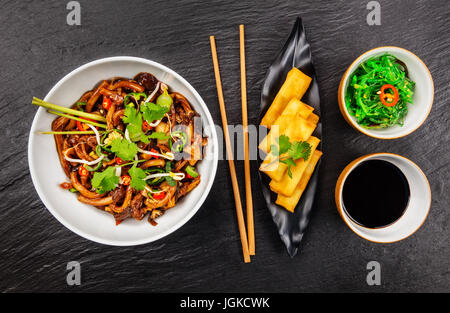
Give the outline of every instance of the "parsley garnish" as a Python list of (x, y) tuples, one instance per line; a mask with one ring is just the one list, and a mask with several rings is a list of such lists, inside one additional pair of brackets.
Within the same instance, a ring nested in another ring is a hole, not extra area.
[(133, 160), (133, 159), (136, 154), (138, 150), (138, 148), (136, 144), (125, 139), (114, 139), (111, 143), (111, 151), (115, 153), (118, 157), (125, 161), (129, 160)]
[(115, 175), (115, 167), (111, 166), (102, 172), (95, 172), (92, 179), (91, 183), (93, 188), (95, 188), (96, 193), (102, 194), (109, 191), (114, 190), (119, 182), (119, 177)]
[(155, 139), (166, 140), (170, 138), (171, 137), (163, 132), (156, 132), (156, 131), (152, 133), (148, 136), (148, 138), (153, 139)]
[(142, 100), (145, 100), (147, 96), (145, 93), (130, 93), (126, 95), (124, 99), (123, 103), (126, 107), (128, 105), (130, 101), (130, 97), (131, 97), (137, 102), (142, 98), (140, 97), (145, 98)]
[(142, 190), (145, 188), (146, 182), (144, 179), (147, 176), (144, 171), (140, 168), (136, 167), (136, 165), (135, 165), (129, 169), (128, 173), (131, 177), (131, 181), (130, 186), (135, 189), (138, 190)]
[(142, 104), (140, 109), (143, 115), (143, 117), (147, 122), (151, 123), (154, 121), (162, 119), (167, 112), (169, 111), (170, 107), (167, 107), (153, 103), (149, 102)]
[[(295, 160), (302, 158), (306, 161), (309, 157), (311, 153), (311, 145), (305, 141), (296, 141), (291, 143), (288, 136), (282, 135), (276, 139), (278, 145), (271, 145), (271, 154), (279, 157), (280, 162), (288, 165), (288, 176), (292, 178), (291, 167), (296, 165)], [(281, 160), (280, 156), (284, 154), (286, 154)]]
[(128, 124), (127, 129), (129, 133), (130, 139), (134, 142), (141, 141), (145, 143), (149, 143), (149, 139), (142, 130), (143, 121), (142, 116), (133, 106), (126, 106), (123, 118), (123, 122)]

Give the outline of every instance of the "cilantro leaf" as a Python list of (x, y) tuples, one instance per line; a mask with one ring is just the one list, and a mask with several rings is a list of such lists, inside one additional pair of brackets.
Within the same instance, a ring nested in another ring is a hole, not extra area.
[(126, 106), (125, 109), (124, 115), (122, 118), (124, 123), (131, 124), (142, 124), (142, 118), (137, 110), (133, 106), (129, 105), (130, 106)]
[(136, 144), (129, 141), (125, 139), (114, 139), (111, 143), (111, 151), (115, 153), (118, 157), (125, 161), (128, 160), (133, 160), (133, 159), (136, 154), (138, 150), (138, 148)]
[(289, 177), (292, 178), (291, 168), (296, 166), (295, 160), (302, 158), (306, 161), (309, 157), (311, 153), (311, 146), (308, 142), (304, 141), (296, 141), (291, 143), (288, 136), (282, 135), (276, 139), (278, 146), (273, 144), (271, 146), (271, 153), (276, 156), (281, 157), (279, 156), (286, 153), (288, 154), (281, 159), (280, 158), (280, 162), (288, 165), (287, 172)]
[(281, 135), (277, 140), (277, 141), (279, 145), (279, 153), (280, 155), (286, 153), (289, 149), (291, 146), (291, 144), (289, 140), (289, 137), (285, 135)]
[(295, 167), (296, 165), (296, 164), (292, 158), (287, 158), (289, 159), (281, 160), (280, 162), (288, 165), (287, 172), (289, 177), (292, 178), (292, 176), (291, 167)]
[(91, 181), (92, 187), (96, 189), (95, 190), (97, 193), (102, 194), (109, 191), (114, 190), (119, 182), (119, 177), (115, 175), (115, 167), (111, 166), (102, 172), (95, 172)]
[(298, 142), (294, 142), (291, 146), (288, 151), (287, 150), (289, 156), (294, 160), (296, 160), (302, 158), (306, 161), (309, 157), (311, 152), (311, 145), (308, 143), (304, 141), (300, 141)]
[(273, 144), (272, 143), (270, 147), (271, 149), (271, 154), (275, 155), (276, 156), (280, 156), (288, 151), (291, 145), (291, 144), (289, 141), (289, 137), (285, 135), (282, 135), (275, 139), (275, 140), (278, 145)]
[(145, 143), (149, 142), (148, 138), (142, 130), (143, 121), (142, 116), (137, 110), (137, 109), (132, 106), (126, 106), (125, 109), (124, 115), (122, 119), (124, 123), (128, 124), (127, 129), (129, 133), (130, 139), (134, 142), (141, 141)]
[(148, 136), (148, 138), (153, 139), (155, 139), (166, 140), (170, 138), (170, 136), (163, 132), (156, 132), (156, 131), (152, 133)]
[(126, 107), (128, 105), (130, 101), (130, 97), (134, 99), (137, 103), (138, 102), (141, 100), (141, 96), (142, 97), (144, 101), (147, 96), (145, 93), (130, 93), (126, 95), (124, 99), (123, 103)]
[(154, 121), (162, 119), (167, 112), (169, 111), (170, 107), (166, 107), (154, 103), (148, 102), (146, 103), (142, 104), (140, 109), (143, 115), (143, 117), (147, 122), (151, 123)]
[(140, 168), (136, 167), (136, 165), (135, 165), (129, 169), (128, 174), (130, 175), (131, 179), (130, 186), (135, 189), (138, 190), (142, 190), (145, 188), (146, 182), (144, 179), (147, 176), (144, 171)]

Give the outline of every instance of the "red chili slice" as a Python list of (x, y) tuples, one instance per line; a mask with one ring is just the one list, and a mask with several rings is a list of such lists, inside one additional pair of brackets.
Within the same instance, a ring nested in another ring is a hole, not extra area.
[[(150, 149), (150, 152), (156, 153), (160, 153), (155, 149), (154, 148)], [(159, 156), (154, 155), (150, 155), (154, 158), (157, 159), (159, 159)]]
[(151, 130), (152, 128), (147, 121), (144, 121), (143, 124), (143, 130), (146, 131)]
[[(90, 128), (87, 124), (80, 121), (76, 121), (77, 128), (79, 131), (83, 131), (90, 130)], [(86, 118), (82, 118), (87, 121), (95, 122), (94, 120)], [(99, 128), (97, 127), (96, 127), (97, 129)]]
[(88, 170), (83, 166), (81, 166), (78, 168), (78, 172), (80, 176), (88, 176), (89, 174)]
[(104, 109), (109, 110), (109, 107), (110, 109), (112, 103), (110, 98), (106, 96), (103, 96), (103, 101), (102, 105)]
[(160, 200), (164, 199), (165, 195), (165, 192), (158, 192), (160, 193), (155, 193), (152, 195), (155, 200)]
[(116, 157), (115, 160), (118, 165), (120, 165), (124, 163), (124, 162), (120, 157)]
[(131, 177), (128, 175), (124, 175), (121, 177), (122, 183), (123, 185), (127, 186), (129, 185), (131, 181)]
[[(380, 94), (380, 99), (383, 105), (390, 107), (395, 106), (397, 103), (399, 99), (399, 95), (397, 90), (394, 86), (389, 84), (386, 84), (381, 87)], [(388, 89), (392, 90), (394, 94), (386, 93), (384, 91)]]

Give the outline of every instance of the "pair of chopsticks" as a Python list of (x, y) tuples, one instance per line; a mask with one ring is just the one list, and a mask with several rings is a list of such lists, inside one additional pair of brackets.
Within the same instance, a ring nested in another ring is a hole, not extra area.
[(230, 172), (234, 196), (239, 230), (245, 264), (250, 262), (250, 255), (255, 255), (255, 244), (253, 214), (253, 206), (251, 184), (249, 154), (248, 128), (247, 107), (246, 75), (245, 66), (245, 52), (244, 29), (244, 25), (239, 25), (240, 37), (240, 54), (241, 76), (241, 90), (244, 149), (245, 163), (244, 162), (247, 218), (248, 239), (247, 235), (236, 172), (234, 162), (234, 158), (229, 136), (228, 125), (225, 106), (217, 54), (215, 40), (214, 36), (210, 36), (210, 40), (215, 76), (219, 103), (222, 121)]

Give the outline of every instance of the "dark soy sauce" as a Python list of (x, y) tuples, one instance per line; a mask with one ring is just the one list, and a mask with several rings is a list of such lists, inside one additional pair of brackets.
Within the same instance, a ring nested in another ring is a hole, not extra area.
[(399, 219), (403, 214), (408, 204), (410, 196), (410, 190), (408, 182), (402, 171), (396, 166), (389, 162), (381, 160), (369, 160), (363, 162), (353, 169), (346, 179), (343, 188), (343, 199), (344, 209), (353, 221), (362, 226), (370, 228), (379, 228), (393, 223)]

